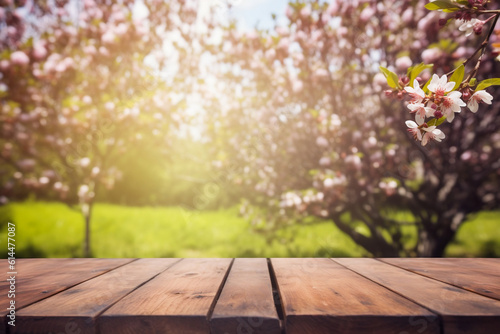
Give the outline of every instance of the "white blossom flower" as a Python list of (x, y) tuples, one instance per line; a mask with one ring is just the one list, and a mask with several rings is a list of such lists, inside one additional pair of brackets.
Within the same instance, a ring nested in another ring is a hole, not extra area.
[(462, 93), (457, 91), (453, 91), (443, 98), (442, 104), (441, 105), (441, 109), (443, 113), (446, 117), (448, 121), (448, 122), (452, 122), (455, 116), (456, 115), (453, 114), (461, 112), (461, 107), (467, 106), (466, 105), (461, 99), (461, 97)]
[(422, 139), (422, 146), (425, 146), (430, 140), (434, 140), (440, 142), (445, 138), (445, 134), (440, 130), (435, 127), (437, 126), (431, 126), (423, 129), (425, 132)]
[(430, 91), (438, 95), (443, 95), (446, 93), (450, 92), (455, 86), (455, 82), (448, 82), (447, 76), (445, 75), (444, 74), (441, 78), (436, 74), (435, 73), (432, 77), (431, 81), (428, 86), (429, 91)]
[(467, 106), (473, 113), (477, 112), (478, 108), (478, 103), (483, 102), (487, 104), (492, 104), (492, 102), (493, 96), (487, 92), (483, 90), (481, 90), (474, 93), (469, 100), (467, 104)]
[(419, 103), (425, 98), (425, 94), (423, 90), (421, 89), (419, 84), (417, 80), (415, 78), (413, 85), (413, 87), (408, 86), (404, 88), (409, 94), (411, 98), (412, 98), (411, 103)]
[(422, 140), (422, 134), (418, 124), (413, 121), (409, 120), (408, 119), (405, 123), (409, 129), (408, 130), (414, 137), (415, 139)]
[(412, 113), (415, 113), (415, 117), (417, 125), (422, 125), (424, 122), (426, 117), (432, 116), (435, 110), (433, 108), (427, 107), (422, 103), (414, 103), (412, 104), (408, 104), (408, 110), (409, 108)]
[(478, 20), (479, 19), (474, 18), (469, 21), (464, 21), (464, 23), (460, 25), (459, 29), (460, 31), (464, 31), (466, 36), (470, 36), (473, 32), (474, 30), (474, 26)]

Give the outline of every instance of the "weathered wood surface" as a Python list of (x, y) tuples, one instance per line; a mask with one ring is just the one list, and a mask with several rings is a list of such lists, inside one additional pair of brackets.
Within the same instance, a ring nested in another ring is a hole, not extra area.
[(174, 334), (209, 333), (209, 326), (208, 317), (216, 297), (220, 291), (232, 260), (228, 259), (184, 259), (153, 279), (149, 282), (124, 298), (105, 312), (99, 319), (99, 326), (102, 333), (169, 333)]
[[(16, 285), (15, 302), (16, 310), (56, 294), (72, 286), (102, 274), (132, 261), (132, 259), (16, 259), (15, 269), (17, 273), (15, 276)], [(9, 301), (7, 294), (9, 290), (9, 285), (5, 279), (0, 284), (0, 310), (1, 324), (0, 333), (5, 333), (7, 308)]]
[(9, 284), (5, 281), (0, 282), (0, 302), (2, 318), (0, 333), (162, 333), (265, 334), (294, 333), (307, 334), (336, 333), (342, 334), (385, 333), (407, 334), (411, 333), (462, 334), (499, 333), (500, 322), (500, 259), (224, 259), (20, 259), (16, 264), (16, 327), (8, 326), (6, 319)]
[(52, 298), (46, 299), (20, 310), (17, 314), (18, 325), (10, 332), (15, 333), (64, 333), (66, 328), (73, 327), (79, 334), (95, 333), (95, 320), (97, 316), (136, 288), (149, 280), (179, 260), (175, 259), (140, 259), (127, 265), (84, 282), (53, 296)]
[(236, 333), (271, 334), (281, 334), (280, 322), (274, 302), (270, 276), (266, 259), (258, 258), (260, 259), (235, 259), (226, 283), (222, 292), (218, 300), (210, 321), (212, 333), (215, 334)]
[(383, 261), (428, 277), (465, 289), (475, 292), (494, 299), (500, 300), (500, 259), (480, 259), (466, 258), (462, 259), (458, 258), (432, 259), (417, 258), (415, 259), (383, 259)]
[[(378, 334), (407, 332), (408, 333), (439, 333), (436, 316), (427, 310), (365, 278), (328, 259), (272, 259), (272, 265), (276, 278), (284, 309), (285, 325), (286, 332), (291, 334), (336, 332), (343, 333)], [(430, 319), (429, 326), (423, 331), (411, 325), (412, 318)]]
[[(439, 315), (442, 320), (442, 326), (445, 333), (455, 334), (468, 333), (470, 328), (475, 328), (474, 334), (488, 334), (495, 333), (500, 327), (500, 301), (494, 300), (466, 290), (460, 289), (430, 278), (412, 273), (403, 269), (372, 259), (335, 259), (335, 261), (394, 292), (399, 294), (428, 309)], [(428, 320), (417, 327), (422, 328), (428, 325)]]

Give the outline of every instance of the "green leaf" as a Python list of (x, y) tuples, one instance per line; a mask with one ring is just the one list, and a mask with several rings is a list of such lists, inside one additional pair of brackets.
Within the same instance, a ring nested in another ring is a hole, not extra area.
[(438, 126), (442, 124), (446, 119), (446, 116), (444, 116), (438, 119), (436, 118), (431, 119), (430, 121), (426, 122), (428, 126)]
[[(407, 74), (405, 75), (409, 78), (411, 77), (411, 73), (416, 66), (412, 66), (407, 69)], [(411, 80), (410, 83), (411, 85)]]
[(500, 78), (493, 78), (491, 79), (486, 79), (479, 83), (475, 90), (476, 91), (482, 90), (493, 85), (500, 85)]
[(393, 72), (384, 67), (380, 66), (380, 69), (387, 79), (388, 85), (392, 88), (399, 88), (399, 79), (397, 75)]
[(433, 64), (429, 64), (427, 65), (423, 63), (420, 63), (412, 68), (411, 73), (409, 76), (410, 80), (410, 85), (413, 85), (413, 82), (423, 70), (434, 67), (433, 66)]
[(450, 1), (442, 0), (438, 0), (436, 1), (430, 2), (425, 5), (425, 8), (429, 10), (438, 10), (442, 9), (445, 10), (445, 9), (453, 11), (460, 9), (460, 8), (457, 4)]
[(477, 84), (477, 80), (476, 78), (472, 78), (469, 82), (469, 86), (472, 87), (476, 85)]
[(446, 119), (446, 116), (442, 116), (444, 117), (439, 118), (436, 123), (435, 125), (438, 126), (442, 124)]
[(443, 12), (448, 13), (456, 12), (457, 11), (461, 9), (457, 7), (458, 8), (455, 8), (443, 9)]
[(450, 82), (455, 82), (455, 86), (454, 86), (453, 90), (456, 90), (460, 85), (463, 79), (465, 71), (464, 65), (462, 64), (455, 70), (449, 79)]

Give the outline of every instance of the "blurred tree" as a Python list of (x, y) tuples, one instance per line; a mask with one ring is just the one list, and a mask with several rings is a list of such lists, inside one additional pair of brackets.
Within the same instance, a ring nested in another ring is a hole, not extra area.
[[(90, 257), (90, 221), (95, 195), (99, 187), (111, 188), (122, 173), (116, 166), (122, 156), (132, 156), (139, 151), (154, 151), (157, 155), (167, 153), (172, 130), (178, 127), (184, 117), (181, 111), (186, 108), (183, 87), (189, 87), (196, 78), (197, 61), (191, 44), (198, 36), (203, 38), (196, 25), (196, 8), (192, 3), (181, 0), (164, 2), (155, 0), (145, 1), (122, 0), (111, 3), (103, 0), (58, 1), (1, 1), (0, 12), (0, 116), (1, 128), (0, 141), (2, 166), (0, 172), (2, 202), (20, 195), (25, 191), (49, 194), (72, 206), (78, 205), (84, 217), (86, 229), (84, 255)], [(142, 5), (143, 16), (139, 16), (137, 6)]]
[[(498, 208), (500, 168), (500, 105), (481, 106), (476, 114), (464, 109), (451, 124), (441, 125), (447, 139), (441, 143), (431, 143), (424, 147), (415, 141), (403, 123), (411, 116), (403, 102), (395, 103), (384, 97), (387, 81), (377, 68), (382, 65), (397, 73), (403, 81), (410, 66), (417, 63), (434, 64), (434, 72), (448, 73), (473, 53), (485, 37), (468, 38), (452, 24), (441, 30), (439, 19), (451, 15), (425, 10), (423, 1), (332, 1), (326, 3), (315, 1), (292, 1), (287, 10), (288, 24), (275, 26), (274, 31), (251, 31), (241, 35), (234, 22), (225, 31), (224, 43), (214, 52), (223, 64), (218, 70), (224, 71), (229, 101), (221, 102), (219, 114), (214, 115), (212, 135), (222, 148), (221, 168), (238, 168), (233, 180), (262, 195), (253, 197), (251, 203), (267, 207), (263, 216), (255, 206), (246, 205), (242, 208), (262, 230), (271, 232), (283, 225), (310, 221), (311, 215), (333, 222), (356, 242), (375, 256), (442, 256), (446, 247), (469, 215), (488, 208)], [(479, 80), (498, 72), (499, 66), (488, 48), (478, 73)], [(427, 69), (419, 75), (423, 83), (429, 79), (431, 72)], [(496, 99), (499, 95), (498, 90), (488, 89)], [(220, 140), (220, 134), (226, 134), (226, 140)]]

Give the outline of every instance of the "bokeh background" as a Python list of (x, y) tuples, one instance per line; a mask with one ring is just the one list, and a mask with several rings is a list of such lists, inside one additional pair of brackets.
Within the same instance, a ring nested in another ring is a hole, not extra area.
[[(8, 221), (16, 224), (16, 253), (18, 257), (219, 257), (500, 256), (500, 117), (499, 90), (492, 86), (488, 90), (494, 97), (493, 105), (481, 105), (477, 114), (464, 109), (451, 124), (442, 125), (446, 140), (423, 147), (407, 133), (404, 121), (412, 118), (404, 102), (388, 98), (384, 92), (389, 87), (378, 66), (388, 67), (404, 79), (410, 66), (421, 63), (435, 65), (419, 74), (424, 82), (434, 73), (445, 74), (471, 56), (486, 37), (492, 21), (480, 35), (465, 36), (453, 19), (443, 28), (438, 21), (451, 15), (426, 10), (424, 1), (378, 1), (122, 0), (2, 0), (0, 8), (0, 240), (6, 245)], [(478, 74), (478, 80), (499, 76), (499, 30), (494, 30)]]

